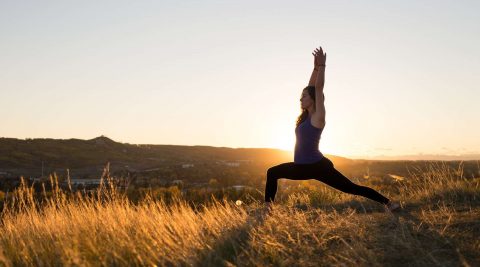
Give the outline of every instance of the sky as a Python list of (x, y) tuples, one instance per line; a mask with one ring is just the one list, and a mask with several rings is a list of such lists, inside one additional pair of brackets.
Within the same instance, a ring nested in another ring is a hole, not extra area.
[(324, 90), (326, 113), (326, 125), (321, 136), (319, 148), (322, 153), (355, 158), (368, 158), (413, 154), (442, 154), (455, 155), (480, 153), (480, 89), (480, 28), (480, 1), (138, 1), (0, 1), (0, 137), (29, 138), (90, 139), (104, 135), (118, 142), (137, 144), (201, 145), (238, 148), (275, 148), (293, 151), (295, 143), (295, 122), (300, 113), (300, 96), (310, 77), (313, 66), (313, 50), (321, 45), (327, 55)]

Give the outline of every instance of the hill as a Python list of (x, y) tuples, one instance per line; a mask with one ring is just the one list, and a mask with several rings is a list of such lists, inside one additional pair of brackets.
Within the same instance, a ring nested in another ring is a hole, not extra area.
[[(117, 142), (105, 136), (100, 136), (89, 140), (75, 139), (62, 139), (40, 138), (30, 139), (0, 138), (0, 169), (15, 173), (27, 174), (32, 173), (38, 174), (42, 167), (48, 170), (61, 169), (102, 168), (106, 162), (110, 162), (112, 166), (127, 166), (132, 170), (140, 170), (185, 163), (199, 163), (221, 161), (248, 160), (264, 164), (271, 164), (293, 160), (291, 153), (280, 149), (262, 148), (236, 148), (205, 146), (164, 145), (136, 144), (123, 143)], [(332, 160), (340, 164), (345, 164), (352, 161), (346, 158), (330, 156)]]

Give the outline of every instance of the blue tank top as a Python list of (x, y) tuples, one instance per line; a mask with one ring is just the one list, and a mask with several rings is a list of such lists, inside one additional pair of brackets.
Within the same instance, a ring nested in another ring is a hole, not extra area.
[(312, 125), (311, 122), (310, 117), (308, 117), (295, 128), (296, 140), (295, 148), (294, 153), (294, 163), (303, 164), (311, 163), (316, 162), (323, 158), (323, 154), (319, 150), (319, 142), (321, 134), (324, 128), (318, 128)]

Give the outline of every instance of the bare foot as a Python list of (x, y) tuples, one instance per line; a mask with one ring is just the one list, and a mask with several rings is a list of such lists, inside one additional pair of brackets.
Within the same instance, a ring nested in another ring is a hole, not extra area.
[(385, 211), (387, 212), (391, 212), (399, 210), (401, 207), (399, 202), (395, 201), (390, 201), (386, 204), (385, 205)]

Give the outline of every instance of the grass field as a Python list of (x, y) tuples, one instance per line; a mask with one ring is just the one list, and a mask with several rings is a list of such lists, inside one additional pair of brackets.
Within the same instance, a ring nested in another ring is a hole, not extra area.
[(279, 200), (270, 214), (261, 213), (261, 199), (237, 206), (234, 201), (223, 199), (193, 206), (180, 198), (171, 203), (147, 198), (135, 205), (109, 185), (100, 187), (96, 194), (88, 197), (60, 190), (52, 179), (53, 196), (44, 198), (43, 205), (35, 198), (32, 188), (22, 186), (14, 194), (14, 201), (7, 203), (1, 216), (0, 235), (0, 266), (210, 266), (437, 266), (480, 266), (480, 178), (464, 178), (461, 169), (452, 169), (440, 164), (432, 164), (400, 181), (386, 181), (382, 184), (365, 184), (402, 203), (403, 209), (395, 213), (386, 213), (381, 205), (362, 197), (344, 194), (320, 184), (321, 197), (293, 191)]

